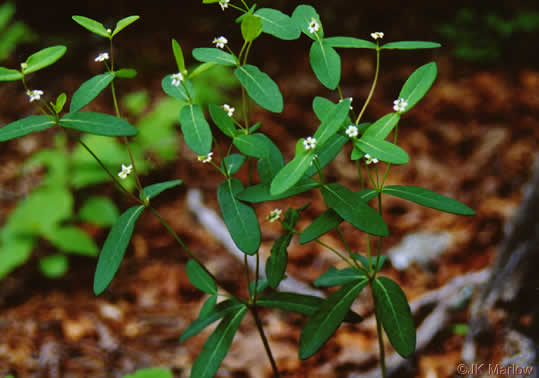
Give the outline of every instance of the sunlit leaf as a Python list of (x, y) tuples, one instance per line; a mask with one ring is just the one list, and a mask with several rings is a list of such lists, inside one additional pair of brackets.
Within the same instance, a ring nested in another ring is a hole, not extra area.
[(204, 114), (200, 105), (194, 104), (189, 104), (180, 109), (179, 119), (184, 139), (188, 147), (197, 154), (201, 156), (207, 156), (211, 150), (212, 140), (212, 135), (210, 127), (204, 116)]
[(292, 18), (277, 10), (269, 8), (263, 8), (255, 11), (255, 16), (258, 16), (262, 21), (262, 28), (263, 32), (284, 40), (293, 40), (299, 38), (300, 34), (300, 31), (292, 19)]
[(75, 92), (72, 97), (70, 105), (70, 113), (77, 112), (83, 108), (87, 105), (93, 100), (111, 83), (115, 76), (112, 73), (108, 72), (106, 73), (97, 75), (90, 79), (84, 82)]
[(24, 136), (30, 133), (35, 132), (41, 131), (50, 128), (56, 124), (50, 119), (46, 116), (42, 115), (40, 116), (30, 116), (11, 123), (0, 128), (0, 142), (2, 142)]
[(114, 36), (119, 32), (132, 23), (136, 21), (141, 17), (137, 15), (133, 15), (135, 16), (129, 16), (122, 19), (118, 21), (114, 30), (111, 35)]
[(92, 134), (106, 136), (132, 136), (137, 134), (138, 130), (125, 120), (117, 117), (102, 113), (90, 112), (76, 112), (74, 113), (70, 113), (61, 118), (58, 124), (63, 127), (69, 128)]
[(26, 65), (23, 69), (23, 73), (26, 74), (37, 71), (50, 65), (54, 63), (62, 57), (65, 53), (67, 49), (65, 46), (60, 45), (54, 46), (43, 49), (31, 55), (26, 61)]
[(102, 23), (84, 16), (80, 16), (74, 15), (76, 16), (72, 16), (72, 19), (80, 25), (87, 29), (88, 30), (98, 35), (108, 38), (110, 38), (110, 35), (107, 30)]
[(273, 112), (280, 113), (283, 109), (283, 98), (279, 88), (275, 82), (265, 73), (261, 71), (255, 66), (246, 64), (235, 69), (234, 74), (238, 79), (249, 95), (256, 103), (265, 109)]

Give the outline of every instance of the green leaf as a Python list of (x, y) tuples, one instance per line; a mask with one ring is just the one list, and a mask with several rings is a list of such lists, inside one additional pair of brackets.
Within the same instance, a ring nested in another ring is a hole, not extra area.
[(460, 215), (476, 215), (475, 211), (463, 204), (455, 200), (424, 188), (412, 186), (391, 185), (392, 186), (385, 186), (383, 192), (387, 194), (411, 201), (426, 207), (436, 209), (445, 212)]
[(58, 124), (63, 127), (69, 128), (92, 134), (106, 136), (132, 136), (138, 134), (138, 130), (125, 120), (117, 117), (102, 113), (90, 112), (76, 112), (74, 113), (70, 113), (61, 118)]
[(114, 71), (114, 76), (120, 78), (132, 78), (136, 77), (137, 73), (138, 72), (134, 69), (124, 68), (116, 71)]
[(235, 334), (247, 310), (245, 306), (234, 312), (229, 314), (221, 321), (216, 329), (208, 338), (204, 344), (202, 350), (196, 359), (191, 370), (191, 377), (204, 378), (212, 378), (216, 373), (222, 361), (228, 352), (233, 340)]
[(238, 64), (236, 57), (220, 49), (216, 48), (195, 48), (192, 52), (193, 57), (199, 61), (204, 62), (213, 62), (217, 64), (229, 66), (233, 66)]
[(348, 98), (342, 101), (338, 104), (330, 111), (325, 119), (318, 128), (313, 137), (317, 139), (317, 147), (321, 146), (334, 135), (335, 135), (342, 125), (348, 115), (350, 103), (350, 99)]
[(248, 156), (257, 158), (262, 159), (268, 159), (273, 143), (268, 137), (263, 134), (259, 133), (245, 135), (245, 133), (234, 138), (233, 143), (239, 151)]
[(251, 42), (257, 38), (261, 34), (263, 30), (263, 24), (262, 20), (258, 17), (251, 14), (246, 14), (241, 23), (241, 32), (243, 37), (246, 42)]
[(359, 139), (355, 140), (354, 143), (360, 150), (368, 154), (372, 157), (388, 163), (397, 164), (404, 164), (409, 162), (409, 156), (403, 149), (396, 145), (387, 141), (364, 135)]
[(54, 46), (43, 49), (31, 55), (26, 61), (26, 65), (23, 71), (24, 74), (28, 74), (39, 70), (53, 64), (62, 57), (65, 53), (67, 49), (64, 45), (57, 45), (59, 46)]
[(144, 194), (147, 198), (151, 199), (168, 189), (184, 184), (182, 180), (171, 180), (173, 181), (168, 181), (154, 184), (147, 186), (143, 188)]
[[(166, 75), (162, 80), (161, 85), (164, 92), (170, 96), (176, 98), (185, 102), (191, 102), (190, 99), (194, 98), (194, 92), (192, 88), (192, 84), (187, 80), (182, 83), (185, 85), (180, 85), (178, 86), (172, 85), (172, 80), (171, 75)], [(185, 87), (187, 87), (187, 93)]]
[[(317, 150), (318, 159), (318, 163), (322, 169), (329, 164), (336, 157), (348, 140), (348, 137), (339, 134), (335, 134), (327, 140), (319, 151)], [(318, 173), (317, 167), (313, 163), (307, 170), (305, 174), (306, 176), (310, 177)]]
[(330, 231), (334, 228), (338, 226), (343, 220), (333, 209), (328, 209), (313, 221), (301, 234), (299, 240), (299, 244), (304, 244), (319, 238), (321, 236)]
[(198, 319), (199, 318), (204, 318), (210, 315), (214, 310), (216, 306), (218, 295), (216, 294), (208, 297), (206, 301), (204, 303), (199, 313)]
[(11, 123), (0, 128), (0, 142), (2, 142), (24, 136), (30, 133), (35, 132), (41, 131), (50, 128), (56, 124), (46, 116), (42, 115), (40, 116), (30, 116)]
[(98, 248), (92, 238), (80, 228), (72, 226), (65, 226), (55, 230), (47, 235), (47, 238), (55, 247), (64, 252), (88, 256), (97, 256), (98, 252)]
[(262, 28), (263, 32), (274, 36), (283, 40), (293, 40), (299, 38), (300, 34), (300, 31), (294, 22), (291, 17), (277, 10), (269, 8), (261, 8), (255, 12), (255, 16), (258, 16), (262, 21)]
[(318, 35), (323, 39), (324, 33), (320, 18), (314, 7), (307, 5), (300, 5), (295, 8), (292, 15), (292, 19), (300, 30), (311, 39), (316, 39), (315, 34), (310, 33), (308, 29), (312, 19), (314, 18), (319, 25), (321, 25)]
[(328, 287), (345, 285), (345, 284), (356, 281), (366, 279), (368, 280), (368, 277), (365, 272), (359, 271), (356, 269), (351, 267), (342, 269), (337, 269), (331, 266), (327, 271), (315, 280), (313, 284), (316, 287)]
[(187, 276), (190, 282), (198, 289), (208, 294), (217, 294), (217, 287), (215, 282), (211, 276), (208, 273), (197, 261), (190, 259), (186, 265), (186, 270)]
[(223, 218), (229, 232), (236, 246), (243, 252), (250, 255), (255, 254), (260, 245), (261, 239), (259, 223), (255, 212), (253, 208), (237, 199), (236, 195), (243, 190), (243, 184), (237, 178), (229, 178), (220, 184), (217, 196)]
[(377, 139), (385, 139), (390, 133), (393, 129), (398, 123), (400, 119), (400, 115), (397, 113), (389, 113), (384, 116), (368, 127), (363, 134), (363, 136), (371, 137)]
[(144, 209), (144, 206), (133, 206), (122, 214), (114, 225), (109, 233), (99, 256), (94, 278), (94, 291), (95, 295), (101, 294), (108, 286), (114, 277), (124, 256), (125, 251), (128, 245), (132, 235), (136, 221)]
[(121, 378), (173, 378), (173, 374), (169, 369), (161, 368), (147, 368), (145, 369), (141, 369), (136, 371), (135, 373), (126, 375)]
[(106, 38), (110, 38), (111, 36), (106, 29), (103, 24), (97, 21), (83, 16), (79, 16), (76, 15), (71, 18), (80, 25), (90, 31), (98, 35), (102, 36)]
[(281, 152), (277, 146), (269, 139), (269, 147), (268, 156), (258, 161), (257, 168), (260, 180), (261, 183), (268, 186), (271, 184), (271, 180), (276, 176), (279, 171), (284, 165), (284, 158)]
[(182, 73), (186, 73), (186, 71), (184, 57), (182, 49), (179, 43), (174, 39), (172, 39), (172, 48), (176, 63), (178, 68), (178, 72)]
[(284, 278), (287, 264), (288, 262), (288, 254), (287, 249), (292, 239), (293, 233), (286, 233), (278, 238), (274, 243), (271, 250), (271, 253), (267, 260), (265, 270), (269, 285), (271, 288), (275, 289)]
[(268, 280), (260, 280), (256, 281), (254, 280), (250, 282), (248, 287), (250, 296), (252, 297), (254, 296), (254, 292), (255, 284), (257, 284), (257, 289), (256, 291), (257, 295), (261, 294), (268, 286)]
[(255, 66), (246, 64), (235, 69), (234, 74), (241, 84), (245, 89), (250, 97), (259, 105), (265, 109), (279, 114), (283, 109), (283, 98), (279, 88), (275, 82), (265, 73), (261, 71)]
[(235, 126), (232, 118), (228, 116), (227, 112), (220, 106), (213, 104), (208, 105), (210, 115), (213, 121), (222, 132), (226, 135), (233, 138), (236, 132), (236, 126)]
[(438, 43), (423, 41), (401, 41), (399, 42), (393, 42), (387, 43), (381, 46), (381, 49), (423, 49), (438, 48), (442, 46)]
[(207, 4), (216, 3), (220, 1), (221, 0), (203, 0), (203, 4)]
[(376, 314), (382, 325), (392, 345), (395, 349), (403, 358), (407, 358), (414, 352), (416, 343), (416, 332), (414, 322), (408, 302), (404, 293), (397, 283), (386, 277), (377, 277), (372, 283), (372, 293), (374, 298)]
[(119, 32), (132, 23), (136, 21), (140, 18), (137, 14), (133, 16), (129, 16), (122, 19), (118, 21), (114, 30), (112, 33), (112, 37), (113, 37)]
[[(325, 301), (323, 298), (290, 292), (271, 292), (257, 299), (257, 305), (265, 307), (279, 309), (284, 311), (297, 313), (308, 316), (314, 315)], [(364, 319), (353, 311), (348, 311), (345, 317), (344, 321), (352, 323), (358, 323)]]
[(317, 96), (313, 99), (313, 103), (312, 105), (314, 113), (321, 122), (327, 119), (330, 112), (334, 110), (336, 104), (330, 100), (323, 97)]
[(78, 112), (80, 110), (90, 103), (94, 99), (111, 83), (114, 78), (114, 74), (108, 72), (106, 73), (97, 75), (90, 79), (84, 82), (75, 92), (72, 97), (70, 105), (70, 113)]
[(215, 62), (205, 62), (196, 67), (194, 70), (189, 73), (188, 78), (191, 79), (194, 77), (195, 77), (204, 72), (217, 65)]
[(319, 350), (334, 333), (343, 321), (350, 307), (361, 291), (366, 285), (369, 279), (362, 279), (355, 282), (348, 283), (330, 296), (320, 307), (318, 311), (309, 319), (302, 330), (300, 337), (299, 358), (303, 360), (309, 358)]
[(39, 266), (42, 273), (46, 276), (50, 278), (58, 278), (63, 276), (67, 272), (68, 268), (68, 260), (66, 256), (62, 254), (57, 254), (49, 256), (43, 257), (39, 260)]
[(103, 226), (112, 226), (116, 221), (119, 216), (119, 213), (117, 208), (113, 201), (106, 197), (97, 196), (88, 198), (79, 211), (79, 216), (81, 220)]
[[(388, 256), (384, 255), (380, 255), (379, 258), (375, 256), (371, 257), (371, 265), (377, 273), (378, 272), (379, 272), (383, 266)], [(357, 260), (359, 260), (363, 267), (368, 271), (369, 271), (369, 260), (367, 257), (357, 254), (353, 254), (352, 257)], [(378, 262), (378, 265), (376, 265), (376, 262)]]
[[(277, 196), (282, 194), (294, 186), (303, 176), (312, 162), (315, 154), (314, 150), (304, 150), (298, 152), (294, 158), (279, 171), (272, 181), (270, 187), (270, 194), (273, 196)], [(298, 144), (302, 143), (301, 138)]]
[(231, 155), (225, 157), (221, 163), (221, 166), (223, 170), (225, 170), (231, 175), (235, 173), (239, 170), (246, 160), (246, 156), (239, 154), (229, 154)]
[[(0, 265), (0, 279), (2, 279), (18, 267), (26, 263), (30, 258), (33, 250), (36, 243), (35, 238), (15, 237), (5, 238), (0, 245), (0, 261), (2, 262)], [(6, 229), (4, 225), (4, 230)]]
[(437, 75), (437, 67), (435, 62), (431, 62), (420, 67), (409, 77), (400, 91), (399, 98), (403, 98), (409, 103), (403, 113), (408, 111), (422, 98), (423, 98), (432, 85)]
[(207, 314), (202, 314), (186, 328), (180, 337), (179, 342), (182, 342), (193, 336), (197, 335), (199, 333), (208, 326), (218, 320), (231, 313), (236, 312), (242, 308), (245, 308), (245, 305), (235, 300), (227, 300), (217, 304), (211, 313)]
[(202, 109), (198, 104), (189, 104), (180, 109), (179, 119), (182, 131), (186, 143), (189, 148), (197, 154), (201, 156), (207, 156), (211, 150), (212, 140), (212, 135), (210, 127), (204, 116)]
[(310, 190), (320, 186), (318, 182), (309, 178), (302, 178), (301, 180), (289, 189), (277, 195), (272, 195), (270, 192), (270, 186), (262, 184), (255, 185), (248, 187), (237, 195), (237, 198), (243, 201), (254, 203), (257, 203), (282, 199), (290, 197)]
[(282, 222), (282, 229), (285, 231), (289, 232), (293, 232), (300, 218), (300, 211), (302, 211), (310, 205), (308, 204), (297, 209), (291, 208), (287, 209), (285, 213), (284, 218)]
[(360, 48), (377, 49), (377, 45), (370, 41), (365, 40), (352, 37), (330, 37), (323, 40), (325, 44), (334, 48)]
[(360, 230), (374, 235), (387, 236), (389, 232), (386, 224), (380, 214), (365, 203), (361, 198), (360, 193), (355, 193), (344, 187), (338, 184), (330, 184), (322, 187), (321, 192), (326, 203), (330, 207), (334, 209), (337, 214)]
[(341, 75), (341, 60), (338, 54), (330, 45), (326, 44), (324, 40), (317, 40), (319, 41), (314, 41), (311, 47), (309, 57), (311, 66), (318, 80), (326, 87), (332, 90), (336, 89), (340, 81)]
[(22, 73), (17, 70), (13, 69), (9, 69), (4, 67), (0, 67), (0, 81), (14, 81), (22, 79), (23, 77)]
[(56, 103), (54, 104), (50, 103), (53, 107), (56, 114), (58, 114), (62, 111), (65, 104), (67, 100), (67, 97), (65, 93), (61, 93), (57, 98)]

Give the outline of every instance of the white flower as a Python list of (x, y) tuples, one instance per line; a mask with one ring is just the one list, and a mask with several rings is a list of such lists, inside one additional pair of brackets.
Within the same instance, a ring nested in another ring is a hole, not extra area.
[(93, 60), (96, 62), (102, 62), (109, 59), (109, 54), (106, 52), (100, 54)]
[(183, 80), (184, 78), (182, 74), (183, 73), (177, 72), (179, 73), (173, 74), (171, 76), (171, 84), (174, 86), (178, 87)]
[(207, 155), (203, 156), (198, 156), (198, 161), (201, 161), (203, 163), (208, 163), (212, 161), (212, 158), (213, 152), (211, 152)]
[(22, 62), (20, 65), (22, 70), (25, 70), (28, 66), (29, 65), (25, 62)]
[(312, 33), (318, 32), (320, 28), (320, 24), (317, 22), (315, 18), (312, 18), (310, 23), (308, 27), (309, 33), (314, 34)]
[(282, 213), (282, 210), (277, 208), (270, 212), (269, 216), (266, 217), (267, 220), (271, 223), (272, 223), (277, 220), (279, 220)]
[(131, 172), (133, 168), (133, 166), (132, 165), (126, 166), (123, 163), (122, 165), (122, 169), (118, 174), (118, 175), (121, 179), (125, 179)]
[[(353, 98), (351, 97), (349, 97), (350, 103), (353, 101)], [(353, 107), (350, 105), (349, 109), (352, 110), (353, 110)], [(344, 100), (342, 99), (340, 99), (339, 102), (340, 103)]]
[(316, 142), (317, 142), (316, 138), (311, 137), (307, 137), (303, 142), (303, 143), (305, 150), (307, 150), (314, 149), (316, 146)]
[(358, 130), (357, 126), (353, 125), (349, 125), (345, 131), (346, 133), (350, 138), (355, 137), (358, 135)]
[(364, 157), (366, 160), (366, 164), (369, 165), (372, 163), (376, 164), (380, 161), (376, 158), (374, 158), (369, 155), (370, 154), (365, 154)]
[(219, 4), (221, 7), (224, 12), (225, 7), (226, 8), (228, 8), (230, 0), (219, 0)]
[(112, 32), (113, 31), (109, 28), (106, 30), (108, 34), (111, 34)]
[(228, 105), (229, 104), (225, 104), (224, 103), (223, 108), (227, 113), (228, 116), (231, 117), (232, 117), (235, 110), (235, 108)]
[(384, 37), (384, 33), (382, 32), (373, 32), (375, 33), (371, 33), (371, 37), (376, 40), (378, 39), (382, 39)]
[(408, 106), (408, 102), (403, 98), (398, 98), (400, 99), (395, 100), (393, 109), (397, 112), (399, 113), (404, 112), (407, 106)]
[(40, 100), (40, 98), (44, 93), (43, 91), (39, 90), (29, 90), (28, 89), (27, 94), (29, 97), (29, 101), (32, 102), (36, 100)]
[(224, 47), (228, 42), (227, 38), (223, 36), (219, 36), (221, 37), (216, 38), (211, 42), (216, 45), (217, 48), (219, 48), (223, 49)]

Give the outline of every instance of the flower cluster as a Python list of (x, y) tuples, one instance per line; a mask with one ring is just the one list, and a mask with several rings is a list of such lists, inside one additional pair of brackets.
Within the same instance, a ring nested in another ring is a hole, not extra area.
[(224, 11), (225, 8), (228, 8), (230, 0), (219, 0), (219, 5), (220, 5), (222, 10)]
[(227, 113), (228, 116), (231, 117), (232, 117), (235, 110), (235, 108), (230, 106), (231, 105), (225, 104), (224, 103), (223, 108)]
[(43, 91), (39, 90), (29, 90), (28, 89), (27, 94), (29, 97), (29, 101), (32, 102), (36, 100), (40, 100), (41, 96), (45, 93)]
[(125, 179), (132, 171), (133, 167), (132, 165), (126, 166), (123, 163), (122, 165), (122, 169), (118, 174), (118, 175), (121, 179)]
[(398, 98), (400, 99), (395, 100), (393, 110), (399, 113), (403, 113), (408, 105), (408, 102), (403, 98)]
[(366, 160), (366, 164), (369, 165), (372, 163), (376, 164), (380, 161), (376, 158), (372, 157), (368, 154), (365, 154), (364, 157)]
[(223, 36), (219, 36), (221, 37), (216, 38), (211, 42), (216, 45), (217, 48), (219, 48), (223, 49), (224, 47), (228, 42), (227, 38)]
[(314, 33), (318, 32), (320, 29), (320, 25), (316, 20), (315, 18), (312, 18), (310, 23), (308, 27), (309, 33), (313, 34)]
[(109, 59), (109, 54), (106, 52), (100, 54), (93, 60), (96, 62), (102, 62)]
[(272, 223), (277, 220), (279, 220), (282, 213), (282, 210), (277, 208), (270, 212), (269, 216), (266, 217), (267, 220), (271, 223)]
[(384, 37), (384, 33), (382, 32), (373, 32), (372, 34), (371, 32), (371, 37), (376, 40), (378, 39), (382, 39)]
[(311, 137), (307, 137), (303, 142), (303, 143), (305, 150), (310, 150), (315, 148), (316, 146), (317, 141), (316, 138)]
[(355, 137), (358, 135), (358, 130), (357, 126), (353, 125), (349, 125), (346, 130), (345, 132), (350, 138)]
[(212, 158), (213, 152), (211, 152), (207, 155), (203, 156), (198, 156), (198, 161), (201, 161), (203, 163), (208, 163), (212, 161)]
[(177, 72), (179, 73), (173, 74), (171, 76), (171, 84), (174, 86), (178, 87), (183, 80), (184, 78), (182, 74), (183, 73)]

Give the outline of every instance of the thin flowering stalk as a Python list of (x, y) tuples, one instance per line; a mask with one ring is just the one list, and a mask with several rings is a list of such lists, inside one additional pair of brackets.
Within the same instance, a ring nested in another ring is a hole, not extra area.
[(372, 86), (368, 96), (356, 120), (355, 124), (359, 124), (360, 121), (363, 114), (373, 95), (377, 82), (379, 74), (380, 62), (380, 50), (378, 46), (377, 45), (376, 54), (376, 65), (375, 74)]

